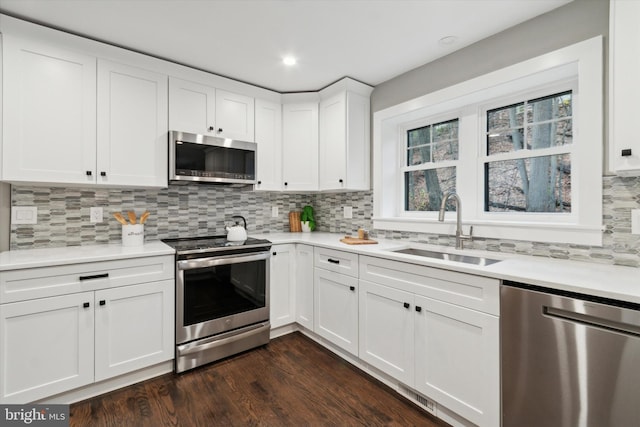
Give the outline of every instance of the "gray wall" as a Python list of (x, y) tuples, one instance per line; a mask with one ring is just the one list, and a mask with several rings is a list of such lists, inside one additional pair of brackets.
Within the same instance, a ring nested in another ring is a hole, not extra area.
[[(374, 112), (490, 72), (589, 38), (600, 35), (607, 36), (609, 25), (609, 0), (574, 0), (573, 2), (469, 46), (446, 56), (396, 77), (377, 86), (372, 93), (371, 104)], [(608, 38), (605, 44), (605, 59), (607, 51)], [(605, 61), (605, 77), (607, 68)]]

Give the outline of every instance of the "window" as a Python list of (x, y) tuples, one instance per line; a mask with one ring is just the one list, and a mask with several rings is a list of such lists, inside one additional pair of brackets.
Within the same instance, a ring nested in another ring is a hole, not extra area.
[(406, 211), (434, 211), (439, 210), (444, 192), (455, 191), (456, 185), (456, 171), (455, 162), (458, 158), (458, 119), (448, 121), (432, 124), (408, 130), (406, 134), (404, 174), (404, 195)]
[(485, 135), (487, 160), (484, 164), (485, 199), (484, 208), (485, 212), (526, 212), (571, 213), (571, 156), (570, 149), (573, 142), (572, 109), (572, 90), (489, 110), (486, 113), (486, 131)]
[(438, 221), (437, 211), (445, 191), (456, 191), (462, 202), (462, 221), (465, 226), (473, 225), (473, 236), (499, 239), (601, 245), (603, 236), (602, 217), (603, 93), (602, 37), (596, 37), (413, 99), (374, 113), (373, 120), (373, 225), (375, 229), (451, 235), (455, 233), (455, 214), (448, 211), (443, 222)]

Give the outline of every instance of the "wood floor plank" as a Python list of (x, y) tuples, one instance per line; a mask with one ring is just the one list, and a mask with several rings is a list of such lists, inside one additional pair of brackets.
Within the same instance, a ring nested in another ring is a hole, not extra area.
[(439, 427), (447, 425), (416, 406), (376, 380), (367, 375), (300, 333), (293, 333), (273, 340), (266, 346), (181, 374), (168, 374), (70, 406), (70, 426), (112, 427), (131, 426), (141, 427), (264, 426), (410, 426)]

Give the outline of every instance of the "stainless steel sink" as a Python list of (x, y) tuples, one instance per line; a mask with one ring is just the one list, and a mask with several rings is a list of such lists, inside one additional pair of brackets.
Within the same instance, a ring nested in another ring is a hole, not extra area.
[(401, 253), (406, 254), (430, 258), (445, 260), (481, 266), (486, 266), (502, 261), (500, 260), (466, 255), (454, 254), (443, 252), (433, 251), (414, 248), (408, 248), (404, 249), (392, 250), (391, 252)]

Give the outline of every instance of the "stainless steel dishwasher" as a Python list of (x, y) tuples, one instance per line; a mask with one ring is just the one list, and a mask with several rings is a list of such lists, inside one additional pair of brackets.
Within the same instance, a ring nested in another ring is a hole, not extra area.
[(502, 427), (621, 427), (640, 426), (640, 305), (631, 303), (557, 291), (505, 281), (501, 287), (501, 319)]

